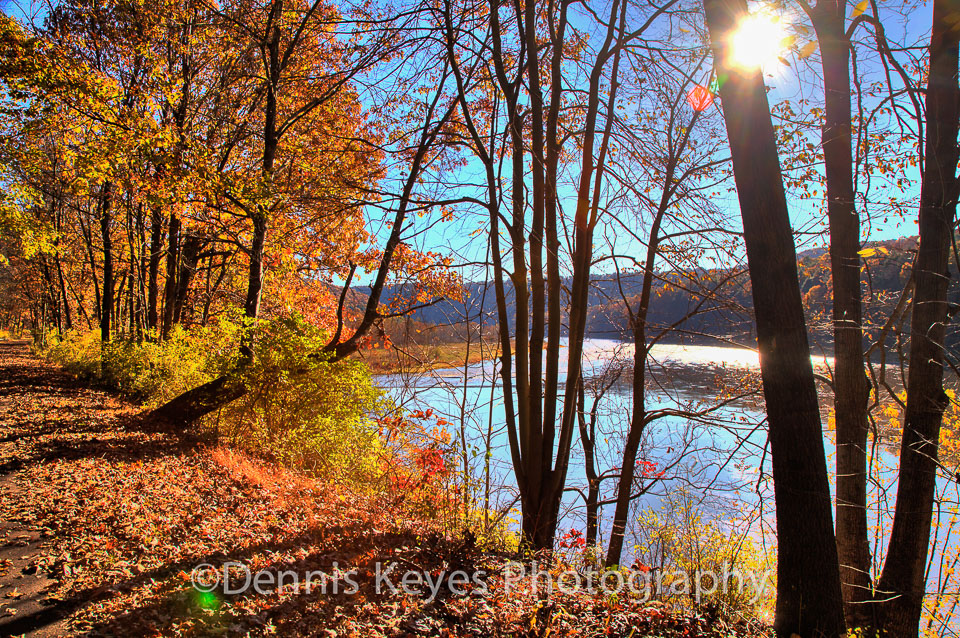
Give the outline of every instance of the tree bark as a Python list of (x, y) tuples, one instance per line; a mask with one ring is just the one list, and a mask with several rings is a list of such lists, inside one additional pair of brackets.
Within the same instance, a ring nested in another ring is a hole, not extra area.
[[(570, 295), (567, 373), (555, 461), (551, 475), (548, 495), (552, 509), (550, 523), (552, 530), (556, 529), (569, 462), (570, 450), (576, 415), (578, 385), (582, 383), (583, 345), (586, 329), (591, 266), (593, 262), (593, 248), (594, 230), (597, 223), (603, 176), (607, 157), (619, 84), (618, 76), (621, 51), (624, 44), (627, 2), (620, 0), (611, 4), (605, 39), (597, 55), (591, 70), (582, 152), (580, 182), (578, 188), (573, 234), (573, 278)], [(606, 108), (606, 121), (599, 137), (599, 145), (595, 151), (597, 123), (602, 103)], [(546, 452), (553, 456), (553, 423), (544, 423), (545, 431), (551, 434), (544, 442)], [(608, 61), (610, 65), (607, 90), (601, 88)], [(558, 55), (562, 55), (563, 43), (559, 41), (555, 47)], [(550, 183), (555, 185), (558, 180), (557, 174), (551, 174)], [(551, 140), (551, 144), (559, 144), (559, 140)], [(607, 99), (604, 103), (601, 97), (605, 93)]]
[(163, 234), (163, 221), (162, 210), (158, 207), (154, 207), (151, 213), (150, 249), (148, 270), (147, 313), (147, 327), (156, 331), (159, 327), (158, 305), (159, 289), (159, 270), (162, 257)]
[(113, 297), (113, 261), (110, 229), (112, 197), (112, 184), (108, 181), (103, 184), (100, 200), (100, 222), (103, 259), (103, 283), (102, 287), (100, 319), (101, 339), (104, 343), (111, 339), (111, 319), (114, 302)]
[(60, 236), (62, 232), (62, 206), (58, 204), (58, 200), (54, 199), (51, 206), (57, 234), (54, 244), (55, 249), (53, 255), (54, 262), (57, 272), (59, 288), (59, 292), (62, 302), (66, 330), (71, 330), (73, 326), (71, 311), (65, 278), (60, 253)]
[(235, 376), (225, 375), (183, 393), (174, 399), (150, 412), (147, 418), (153, 421), (166, 424), (178, 428), (189, 426), (202, 417), (239, 398), (244, 395), (246, 389)]
[(164, 298), (161, 328), (161, 339), (166, 340), (174, 323), (174, 310), (176, 293), (179, 255), (180, 249), (180, 234), (181, 222), (175, 213), (170, 214), (168, 237), (166, 256), (166, 277), (164, 291)]
[(180, 323), (183, 318), (183, 311), (189, 291), (190, 284), (197, 268), (200, 253), (203, 247), (203, 240), (198, 236), (191, 234), (186, 237), (182, 245), (179, 272), (177, 279), (176, 293), (174, 298), (173, 323)]
[(62, 317), (59, 294), (55, 285), (45, 256), (41, 255), (39, 262), (41, 273), (46, 284), (44, 292), (50, 303), (58, 335), (63, 335)]
[(822, 131), (830, 238), (830, 251), (833, 292), (832, 316), (834, 329), (834, 399), (836, 426), (836, 535), (846, 622), (849, 628), (875, 626), (872, 604), (871, 563), (866, 504), (868, 413), (869, 388), (864, 366), (861, 297), (860, 242), (860, 221), (855, 202), (851, 140), (851, 87), (849, 67), (850, 43), (845, 32), (846, 0), (820, 0), (811, 15), (820, 45), (825, 93), (825, 123)]
[[(77, 219), (80, 226), (82, 239), (84, 243), (85, 251), (91, 270), (91, 278), (93, 282), (94, 290), (94, 314), (96, 320), (99, 324), (101, 311), (101, 302), (100, 283), (97, 276), (96, 260), (94, 252), (93, 239), (93, 231), (92, 226), (94, 222), (90, 219), (90, 225), (84, 224), (84, 215), (79, 213)], [(96, 203), (95, 210), (99, 212), (101, 204), (99, 198)]]
[[(555, 423), (543, 424), (543, 404), (556, 401), (556, 392), (544, 396), (543, 366), (546, 326), (546, 289), (543, 262), (545, 211), (545, 182), (544, 109), (540, 70), (542, 60), (538, 32), (540, 8), (535, 0), (525, 0), (522, 24), (528, 52), (527, 65), (530, 123), (530, 140), (532, 204), (529, 240), (530, 313), (529, 318), (529, 388), (527, 412), (529, 421), (520, 426), (526, 452), (524, 456), (527, 500), (523, 505), (521, 527), (522, 543), (535, 550), (552, 549), (554, 532), (549, 525), (551, 506), (545, 492), (548, 483), (553, 451), (551, 446), (549, 458), (545, 453), (544, 427), (555, 428)], [(528, 317), (517, 317), (516, 330), (527, 329)], [(554, 357), (559, 344), (550, 344), (553, 349), (546, 352), (546, 359)]]
[(584, 454), (584, 466), (588, 489), (586, 497), (586, 528), (585, 537), (586, 547), (590, 549), (596, 548), (598, 540), (600, 505), (600, 490), (603, 477), (596, 472), (596, 441), (599, 404), (605, 395), (618, 381), (622, 373), (618, 369), (609, 376), (605, 376), (596, 387), (590, 409), (586, 408), (585, 390), (582, 378), (578, 390), (578, 422)]
[(648, 273), (652, 274), (651, 253), (655, 254), (656, 246), (651, 238), (643, 287), (640, 314), (634, 321), (634, 356), (632, 410), (631, 418), (623, 452), (615, 508), (606, 560), (608, 566), (618, 565), (621, 561), (626, 528), (628, 520), (638, 452), (646, 422), (645, 381), (647, 351), (646, 334), (646, 316), (650, 291)]
[[(271, 6), (264, 40), (261, 47), (266, 68), (266, 97), (264, 109), (263, 148), (261, 171), (261, 177), (268, 189), (272, 183), (274, 167), (279, 140), (277, 120), (278, 116), (278, 98), (277, 93), (281, 72), (281, 34), (279, 22), (283, 14), (283, 0), (274, 0)], [(243, 312), (248, 319), (255, 320), (259, 315), (263, 286), (265, 245), (268, 227), (268, 207), (262, 203), (258, 203), (250, 213), (253, 232), (249, 254), (248, 283)], [(253, 358), (252, 336), (246, 335), (241, 342), (241, 354), (245, 362)]]
[(66, 330), (71, 330), (73, 326), (71, 311), (68, 298), (66, 284), (58, 248), (58, 251), (54, 253), (54, 260), (57, 271), (60, 295), (62, 299), (65, 323)]
[(124, 295), (127, 288), (128, 278), (128, 271), (122, 271), (116, 279), (118, 285), (114, 293), (115, 304), (114, 302), (112, 326), (115, 333), (121, 334), (125, 328), (125, 315), (126, 303)]
[(262, 294), (264, 269), (263, 268), (264, 252), (267, 230), (267, 213), (259, 208), (252, 216), (253, 235), (251, 245), (247, 292), (244, 304), (245, 316), (252, 319), (258, 318)]
[(588, 425), (586, 414), (586, 406), (584, 385), (581, 380), (578, 395), (578, 421), (580, 436), (584, 454), (584, 460), (585, 478), (587, 479), (588, 491), (585, 501), (586, 509), (586, 525), (585, 538), (587, 548), (596, 546), (598, 533), (600, 481), (596, 471), (595, 454), (595, 410), (591, 411), (591, 417)]
[(960, 98), (958, 83), (958, 39), (960, 32), (956, 27), (957, 3), (950, 0), (935, 0), (930, 49), (930, 68), (925, 108), (926, 129), (925, 164), (921, 185), (919, 220), (919, 244), (913, 272), (914, 289), (906, 407), (900, 454), (900, 471), (894, 519), (887, 556), (877, 590), (884, 630), (893, 637), (917, 636), (925, 588), (925, 568), (928, 551), (936, 480), (939, 437), (943, 413), (949, 401), (943, 389), (944, 340), (948, 309), (946, 296), (949, 279), (948, 264), (953, 236), (957, 202), (958, 125)]
[(724, 79), (720, 92), (740, 205), (752, 287), (763, 387), (768, 417), (778, 536), (778, 590), (774, 625), (777, 636), (836, 637), (845, 632), (831, 502), (817, 396), (799, 286), (796, 257), (773, 126), (760, 70), (743, 70), (730, 63), (727, 56), (727, 41), (747, 13), (746, 0), (703, 0), (718, 76)]

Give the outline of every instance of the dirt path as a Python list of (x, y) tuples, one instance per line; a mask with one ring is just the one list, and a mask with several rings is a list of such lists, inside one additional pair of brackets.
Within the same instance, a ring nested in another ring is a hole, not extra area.
[(52, 597), (57, 583), (41, 561), (44, 551), (50, 548), (54, 533), (28, 515), (20, 515), (10, 507), (28, 497), (32, 485), (24, 484), (23, 473), (28, 466), (82, 453), (85, 447), (96, 446), (100, 437), (93, 433), (115, 429), (114, 421), (130, 408), (106, 393), (83, 388), (77, 382), (55, 368), (42, 363), (30, 355), (26, 342), (0, 342), (0, 506), (4, 516), (0, 526), (0, 635), (56, 636), (68, 633), (64, 618), (71, 612), (71, 605)]

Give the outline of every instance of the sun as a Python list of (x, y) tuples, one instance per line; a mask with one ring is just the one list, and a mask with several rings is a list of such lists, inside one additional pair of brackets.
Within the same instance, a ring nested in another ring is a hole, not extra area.
[(732, 65), (745, 69), (760, 69), (768, 71), (776, 67), (784, 50), (785, 31), (784, 26), (779, 18), (764, 12), (756, 12), (745, 17), (731, 37), (729, 45), (729, 61)]

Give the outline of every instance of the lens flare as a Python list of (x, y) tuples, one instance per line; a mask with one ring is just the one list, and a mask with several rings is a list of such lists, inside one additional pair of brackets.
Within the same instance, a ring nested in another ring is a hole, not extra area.
[(764, 12), (751, 13), (743, 19), (731, 38), (729, 45), (729, 63), (744, 69), (761, 69), (768, 72), (776, 67), (784, 50), (785, 32), (784, 27), (779, 18)]
[(713, 104), (713, 95), (709, 89), (700, 85), (695, 85), (686, 95), (687, 102), (695, 111), (702, 112), (708, 108)]
[(219, 600), (215, 594), (211, 592), (201, 592), (197, 591), (194, 595), (197, 606), (203, 609), (210, 610), (216, 610), (219, 606)]

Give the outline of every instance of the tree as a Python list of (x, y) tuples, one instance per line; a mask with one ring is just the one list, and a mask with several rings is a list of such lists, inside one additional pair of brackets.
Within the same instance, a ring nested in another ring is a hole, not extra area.
[[(229, 18), (241, 42), (263, 62), (261, 88), (253, 93), (258, 116), (259, 179), (251, 186), (242, 173), (228, 182), (236, 187), (222, 195), (252, 223), (251, 244), (245, 250), (250, 258), (243, 309), (249, 321), (259, 317), (269, 224), (280, 218), (289, 221), (305, 208), (333, 202), (323, 197), (330, 189), (304, 172), (311, 149), (323, 149), (310, 125), (331, 126), (324, 118), (350, 112), (356, 103), (352, 83), (362, 73), (411, 45), (411, 39), (397, 39), (398, 30), (384, 27), (365, 45), (349, 46), (345, 52), (331, 26), (342, 22), (334, 10), (317, 0), (301, 7), (284, 7), (282, 2), (271, 1), (251, 8), (241, 3)], [(393, 314), (383, 312), (381, 305), (388, 278), (403, 269), (396, 256), (404, 252), (408, 266), (416, 269), (425, 280), (430, 277), (437, 255), (417, 255), (402, 243), (414, 202), (416, 185), (435, 156), (453, 108), (443, 90), (449, 74), (444, 72), (416, 129), (416, 143), (397, 154), (410, 158), (383, 251), (364, 250), (361, 243), (373, 239), (366, 233), (330, 247), (339, 254), (341, 268), (336, 272), (344, 281), (335, 310), (332, 339), (316, 356), (339, 360), (358, 350), (373, 326)], [(150, 413), (152, 419), (181, 425), (190, 423), (243, 395), (247, 390), (239, 381), (238, 371), (214, 379), (175, 398)], [(363, 221), (363, 206), (376, 203), (384, 197), (370, 185), (370, 174), (350, 175), (342, 161), (319, 164), (333, 171), (342, 171), (343, 181), (334, 194), (359, 192), (359, 200), (350, 206), (353, 224)], [(345, 308), (354, 274), (361, 265), (373, 277), (368, 296), (352, 333), (345, 332)], [(375, 136), (348, 130), (328, 133), (333, 140), (347, 140), (354, 156), (378, 159), (383, 152)], [(340, 217), (336, 230), (321, 227), (317, 218), (308, 218), (301, 228), (333, 235), (353, 226)], [(248, 340), (243, 343), (241, 369), (254, 355), (254, 344)], [(304, 137), (292, 142), (288, 139), (306, 131)], [(303, 189), (304, 184), (317, 187), (317, 191)], [(331, 205), (332, 211), (343, 212), (343, 208)], [(414, 110), (413, 121), (421, 115)]]
[(820, 45), (824, 88), (824, 123), (821, 134), (827, 195), (827, 209), (830, 231), (830, 254), (833, 295), (832, 311), (835, 365), (833, 377), (836, 424), (836, 535), (847, 624), (852, 628), (871, 624), (872, 607), (863, 603), (871, 599), (870, 556), (866, 509), (868, 413), (869, 390), (864, 365), (861, 294), (860, 241), (860, 219), (856, 205), (853, 176), (850, 62), (851, 48), (850, 36), (846, 28), (846, 0), (821, 0), (814, 6), (800, 0), (800, 5), (811, 19)]
[[(582, 361), (595, 231), (602, 214), (601, 203), (608, 168), (620, 86), (620, 65), (624, 50), (676, 3), (672, 0), (652, 8), (635, 30), (627, 30), (628, 2), (617, 0), (604, 9), (605, 17), (583, 11), (573, 2), (546, 3), (531, 1), (509, 5), (494, 3), (472, 10), (445, 3), (443, 16), (449, 61), (456, 77), (462, 118), (471, 149), (484, 171), (483, 199), (490, 221), (489, 232), (502, 354), (500, 360), (510, 451), (523, 509), (521, 532), (525, 545), (536, 550), (552, 548), (578, 416)], [(564, 217), (561, 186), (567, 169), (571, 169), (572, 215)], [(568, 328), (566, 383), (561, 376), (561, 335), (565, 318)], [(587, 30), (594, 27), (602, 34), (596, 47), (584, 46)], [(485, 40), (475, 43), (458, 35), (467, 31), (485, 33)], [(572, 273), (569, 291), (561, 284), (561, 269), (566, 265)], [(501, 162), (510, 156), (510, 175), (501, 178)], [(511, 217), (501, 214), (503, 201), (509, 201)], [(515, 299), (512, 317), (507, 299), (511, 292)], [(571, 153), (566, 145), (576, 143), (577, 153)]]
[[(70, 292), (83, 316), (85, 296), (106, 338), (141, 339), (154, 328), (167, 338), (176, 326), (230, 314), (238, 297), (251, 324), (265, 310), (272, 318), (299, 306), (333, 336), (325, 354), (341, 359), (363, 346), (371, 327), (386, 317), (380, 298), (389, 278), (404, 275), (432, 290), (450, 291), (452, 278), (436, 273), (443, 257), (407, 246), (410, 210), (421, 205), (412, 191), (436, 154), (451, 109), (441, 90), (422, 129), (421, 149), (409, 155), (405, 135), (367, 114), (360, 104), (358, 77), (415, 40), (395, 38), (400, 29), (385, 27), (372, 36), (357, 33), (370, 23), (360, 15), (354, 26), (327, 2), (185, 4), (172, 11), (148, 1), (94, 3), (79, 0), (59, 6), (30, 34), (12, 19), (4, 23), (3, 59), (4, 107), (18, 116), (4, 119), (3, 155), (11, 184), (35, 191), (45, 206), (26, 205), (22, 213), (56, 227), (55, 251), (34, 261), (46, 289), (31, 301), (42, 325), (50, 317), (59, 328), (72, 322)], [(375, 186), (385, 173), (382, 163), (388, 144), (413, 165), (395, 224), (381, 251), (369, 208), (382, 206), (390, 197)], [(174, 402), (165, 413), (182, 424), (237, 396), (226, 375)], [(364, 311), (357, 313), (348, 290), (358, 269), (377, 280)], [(82, 258), (71, 280), (67, 257), (71, 240)], [(411, 105), (394, 102), (382, 109), (383, 120)], [(269, 267), (275, 285), (264, 295), (264, 274)], [(337, 279), (345, 283), (341, 296), (331, 291)], [(243, 350), (252, 355), (253, 341), (246, 341)], [(410, 122), (423, 115), (413, 108)]]
[(722, 83), (720, 92), (739, 199), (753, 295), (763, 388), (767, 411), (776, 509), (778, 548), (776, 630), (778, 636), (840, 636), (845, 631), (830, 495), (818, 404), (798, 280), (796, 255), (788, 213), (774, 131), (760, 71), (737, 67), (728, 55), (728, 41), (747, 13), (745, 0), (705, 0), (704, 7), (718, 75)]
[(925, 110), (926, 133), (919, 216), (920, 241), (913, 269), (914, 294), (910, 333), (910, 344), (906, 408), (900, 454), (900, 471), (894, 519), (887, 556), (877, 587), (882, 629), (890, 636), (905, 637), (917, 635), (925, 590), (925, 570), (930, 534), (941, 422), (949, 400), (943, 389), (944, 337), (949, 314), (946, 296), (949, 279), (947, 267), (953, 242), (958, 192), (958, 121), (960, 117), (960, 87), (958, 83), (958, 47), (960, 32), (956, 3), (947, 0), (936, 0), (934, 4)]
[[(621, 294), (634, 347), (631, 416), (623, 450), (606, 562), (610, 566), (620, 564), (631, 504), (639, 496), (633, 486), (637, 477), (638, 453), (644, 434), (654, 420), (668, 416), (694, 416), (691, 411), (669, 410), (650, 410), (647, 405), (648, 360), (653, 346), (696, 314), (709, 302), (714, 304), (729, 276), (711, 282), (709, 274), (701, 281), (696, 281), (700, 264), (694, 259), (684, 263), (683, 284), (698, 291), (692, 294), (697, 300), (684, 316), (669, 326), (658, 326), (650, 322), (654, 291), (662, 276), (658, 262), (664, 246), (694, 235), (704, 240), (714, 229), (715, 212), (700, 197), (698, 185), (723, 178), (714, 172), (726, 162), (719, 149), (700, 129), (700, 120), (709, 104), (689, 100), (696, 90), (706, 91), (689, 77), (701, 71), (704, 61), (702, 53), (685, 60), (679, 51), (670, 55), (661, 50), (648, 59), (635, 60), (634, 66), (655, 70), (645, 83), (634, 80), (631, 85), (643, 87), (645, 95), (636, 99), (648, 105), (642, 117), (630, 127), (636, 147), (621, 148), (619, 166), (611, 170), (611, 179), (619, 182), (630, 202), (637, 202), (650, 216), (643, 258), (632, 260), (642, 274), (639, 296), (630, 300)], [(684, 222), (671, 227), (671, 222), (686, 217), (697, 217), (697, 231), (688, 231)], [(641, 193), (640, 184), (658, 187), (659, 197)], [(637, 171), (647, 179), (638, 179), (626, 165), (632, 160), (640, 167)], [(626, 228), (625, 220), (618, 220), (621, 228)], [(617, 287), (621, 290), (618, 265)], [(713, 410), (707, 408), (701, 416)]]

